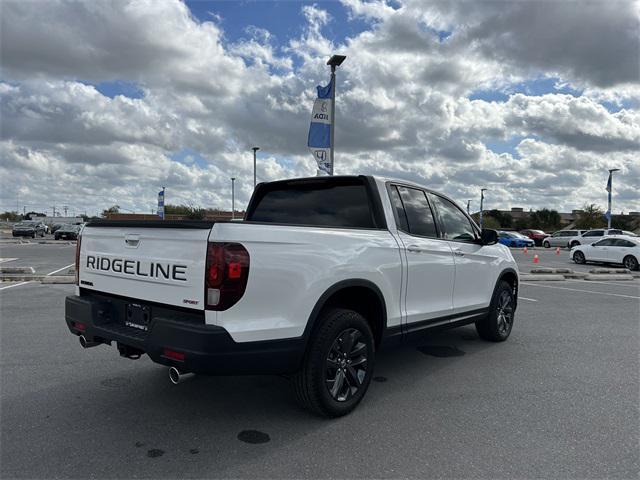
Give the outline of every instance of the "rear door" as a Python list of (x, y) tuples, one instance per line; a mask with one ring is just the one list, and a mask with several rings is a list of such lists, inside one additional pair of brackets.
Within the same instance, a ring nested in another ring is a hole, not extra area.
[(421, 189), (400, 185), (389, 185), (388, 189), (395, 216), (399, 237), (405, 249), (407, 267), (407, 287), (405, 293), (405, 306), (407, 327), (409, 331), (418, 325), (452, 314), (455, 263), (448, 242), (439, 239), (433, 212), (426, 195)]
[(136, 226), (136, 222), (103, 222), (91, 222), (82, 232), (81, 243), (79, 283), (82, 288), (129, 297), (142, 301), (148, 301), (189, 308), (204, 309), (204, 276), (207, 242), (212, 222), (141, 222)]
[(491, 298), (495, 282), (493, 263), (494, 265), (498, 257), (497, 245), (483, 245), (479, 243), (479, 232), (462, 210), (451, 201), (439, 195), (430, 193), (429, 198), (434, 206), (439, 220), (438, 224), (441, 230), (440, 234), (449, 244), (454, 255), (455, 269), (455, 282), (453, 300), (453, 314), (481, 309), (487, 307)]

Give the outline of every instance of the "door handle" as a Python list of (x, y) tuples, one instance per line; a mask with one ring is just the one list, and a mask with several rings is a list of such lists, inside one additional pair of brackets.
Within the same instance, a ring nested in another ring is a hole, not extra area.
[(464, 252), (463, 252), (460, 250), (453, 250), (453, 254), (456, 256), (464, 256)]
[(413, 244), (406, 247), (409, 252), (418, 253), (425, 251), (420, 247), (417, 245)]

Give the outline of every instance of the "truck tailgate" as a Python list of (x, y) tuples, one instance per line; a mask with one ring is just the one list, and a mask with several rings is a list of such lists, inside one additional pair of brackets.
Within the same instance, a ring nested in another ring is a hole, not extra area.
[(131, 297), (141, 301), (146, 301), (202, 310), (204, 306), (204, 275), (207, 244), (211, 224), (190, 227), (185, 225), (178, 228), (165, 228), (157, 226), (159, 222), (154, 222), (153, 227), (146, 225), (139, 226), (118, 224), (103, 226), (98, 222), (96, 227), (89, 223), (82, 233), (79, 276), (80, 287), (107, 293)]

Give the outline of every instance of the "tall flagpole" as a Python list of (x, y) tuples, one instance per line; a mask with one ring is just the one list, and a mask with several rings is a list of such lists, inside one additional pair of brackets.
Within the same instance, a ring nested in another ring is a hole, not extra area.
[(335, 107), (336, 89), (336, 67), (341, 65), (347, 57), (343, 55), (333, 55), (326, 64), (331, 66), (331, 76), (330, 83), (332, 87), (331, 100), (331, 111), (330, 134), (330, 157), (331, 165), (329, 175), (333, 177), (334, 171), (334, 141), (335, 121), (336, 111)]
[(611, 230), (612, 212), (612, 175), (614, 171), (619, 171), (619, 169), (609, 169), (609, 176), (607, 185), (608, 195), (608, 200), (607, 221), (607, 228)]

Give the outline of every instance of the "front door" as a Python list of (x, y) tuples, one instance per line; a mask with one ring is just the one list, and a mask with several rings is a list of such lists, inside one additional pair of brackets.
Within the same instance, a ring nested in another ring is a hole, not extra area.
[(445, 198), (435, 194), (430, 194), (429, 197), (435, 207), (439, 220), (438, 225), (442, 228), (441, 236), (448, 241), (454, 255), (455, 269), (455, 280), (453, 302), (453, 314), (468, 312), (488, 307), (493, 292), (495, 279), (491, 264), (496, 262), (501, 247), (494, 245), (480, 245), (478, 233), (467, 216), (452, 202)]

